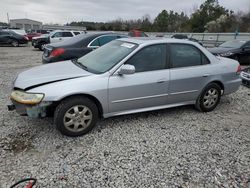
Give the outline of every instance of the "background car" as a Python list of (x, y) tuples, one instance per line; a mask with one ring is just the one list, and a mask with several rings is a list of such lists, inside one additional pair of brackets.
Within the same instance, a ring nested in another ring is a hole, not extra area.
[(28, 37), (29, 41), (32, 41), (33, 36), (34, 37), (38, 37), (42, 35), (41, 33), (28, 33), (24, 36)]
[(217, 47), (208, 49), (211, 53), (217, 56), (220, 56), (234, 59), (240, 62), (240, 64), (250, 64), (250, 41), (236, 40), (232, 40), (234, 41), (228, 41), (222, 44)]
[(250, 87), (250, 67), (243, 69), (241, 73), (242, 83), (244, 85), (247, 87)]
[(46, 44), (60, 42), (66, 40), (75, 36), (81, 33), (80, 31), (65, 31), (57, 30), (50, 33), (51, 34), (46, 34), (42, 35), (39, 37), (33, 37), (32, 42), (32, 46), (34, 46), (34, 48), (39, 48), (42, 52), (44, 49), (44, 47)]
[(43, 63), (48, 63), (66, 60), (72, 59), (76, 59), (83, 56), (88, 53), (97, 48), (113, 40), (126, 37), (128, 36), (114, 33), (98, 33), (96, 34), (81, 34), (77, 36), (72, 38), (69, 40), (58, 43), (46, 45), (44, 49), (44, 52), (42, 57)]
[(0, 29), (0, 44), (9, 44), (13, 46), (13, 47), (17, 47), (21, 44), (26, 44), (28, 43), (28, 39), (27, 37), (12, 31), (1, 31)]
[(114, 116), (162, 109), (184, 105), (194, 105), (199, 110), (203, 112), (208, 112), (214, 110), (219, 103), (222, 95), (230, 94), (237, 91), (241, 83), (240, 74), (240, 66), (238, 62), (234, 60), (226, 58), (217, 58), (200, 45), (196, 43), (185, 40), (164, 39), (144, 40), (129, 38), (115, 40), (99, 48), (74, 61), (66, 61), (39, 66), (23, 72), (19, 73), (13, 84), (14, 89), (11, 94), (12, 105), (8, 106), (10, 110), (16, 110), (19, 114), (37, 118), (48, 116), (48, 112), (52, 112), (57, 129), (63, 134), (70, 136), (79, 136), (87, 133), (94, 127), (99, 117), (107, 118)]
[(184, 34), (175, 34), (171, 36), (171, 38), (180, 39), (186, 40), (190, 40), (190, 41), (199, 43), (202, 47), (203, 45), (199, 40), (192, 38), (191, 38)]
[(148, 35), (144, 32), (138, 29), (133, 29), (135, 30), (130, 30), (128, 34), (128, 36), (133, 37), (148, 37)]

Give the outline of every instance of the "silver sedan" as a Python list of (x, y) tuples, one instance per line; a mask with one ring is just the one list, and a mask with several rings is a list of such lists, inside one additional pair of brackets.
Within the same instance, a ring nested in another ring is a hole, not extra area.
[(8, 106), (10, 111), (15, 109), (20, 115), (27, 115), (31, 117), (43, 117), (53, 115), (56, 126), (61, 133), (70, 136), (79, 136), (85, 134), (93, 128), (100, 116), (106, 118), (114, 116), (141, 112), (186, 105), (193, 105), (199, 110), (205, 112), (212, 111), (218, 104), (222, 95), (230, 94), (237, 91), (241, 83), (239, 63), (235, 60), (214, 56), (199, 44), (194, 42), (174, 39), (122, 39), (116, 40), (76, 60), (62, 62), (58, 63), (39, 66), (20, 73), (15, 80), (11, 98), (12, 104)]

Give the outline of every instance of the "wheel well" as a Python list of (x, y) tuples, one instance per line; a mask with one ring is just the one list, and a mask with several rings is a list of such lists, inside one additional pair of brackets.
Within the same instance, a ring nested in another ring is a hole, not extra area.
[(224, 86), (222, 82), (218, 81), (214, 81), (211, 83), (215, 83), (218, 84), (223, 91), (224, 91)]
[(57, 101), (52, 105), (50, 110), (52, 110), (54, 112), (56, 108), (62, 101), (67, 99), (70, 98), (76, 97), (78, 96), (82, 96), (86, 97), (95, 103), (98, 109), (99, 115), (100, 116), (104, 115), (103, 114), (103, 109), (101, 104), (98, 99), (91, 95), (85, 94), (75, 94), (77, 95), (73, 95), (62, 98), (60, 101)]

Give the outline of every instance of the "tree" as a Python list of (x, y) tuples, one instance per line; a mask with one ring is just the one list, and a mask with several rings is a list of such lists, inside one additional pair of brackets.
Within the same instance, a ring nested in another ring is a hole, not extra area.
[(182, 27), (184, 27), (189, 18), (183, 13), (185, 12), (181, 12), (181, 14), (179, 14), (176, 12), (172, 11), (172, 10), (168, 12), (169, 11), (163, 10), (155, 19), (154, 23), (154, 27), (156, 31), (165, 32), (178, 32), (182, 31)]
[(230, 13), (229, 10), (219, 5), (218, 0), (206, 0), (200, 7), (197, 11), (192, 14), (190, 20), (190, 25), (192, 29), (193, 32), (204, 32), (205, 30), (205, 26), (208, 22), (213, 21), (214, 21), (220, 17), (222, 15), (227, 15)]

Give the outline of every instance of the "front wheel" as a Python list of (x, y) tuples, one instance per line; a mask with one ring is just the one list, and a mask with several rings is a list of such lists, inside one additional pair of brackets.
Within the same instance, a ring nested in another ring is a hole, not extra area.
[(45, 45), (47, 44), (40, 44), (38, 48), (39, 48), (40, 51), (44, 51)]
[(17, 40), (13, 40), (12, 39), (11, 44), (13, 47), (18, 47), (19, 45), (18, 41)]
[(209, 83), (204, 89), (201, 94), (198, 98), (196, 104), (196, 108), (201, 111), (204, 112), (208, 112), (214, 110), (219, 103), (220, 102), (221, 94), (221, 88), (218, 84), (214, 83)]
[(75, 97), (67, 99), (63, 101), (57, 106), (54, 117), (54, 122), (57, 128), (63, 135), (75, 137), (73, 136), (80, 136), (85, 134), (91, 130), (92, 130), (96, 123), (98, 119), (98, 111), (97, 107), (94, 102), (85, 97), (78, 96), (80, 97)]

